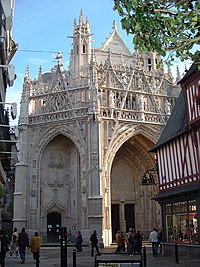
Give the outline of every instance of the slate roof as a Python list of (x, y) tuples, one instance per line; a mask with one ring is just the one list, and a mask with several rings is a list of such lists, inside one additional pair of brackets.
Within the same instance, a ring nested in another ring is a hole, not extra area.
[(199, 64), (199, 62), (195, 61), (187, 72), (184, 76), (179, 82), (178, 84), (182, 84), (180, 85), (184, 84), (187, 80), (194, 78), (193, 77), (192, 75), (195, 73), (198, 73), (199, 75), (199, 71), (200, 72), (198, 68)]
[(150, 150), (150, 152), (154, 152), (160, 147), (172, 140), (185, 133), (189, 130), (185, 103), (183, 92), (184, 91), (181, 91), (178, 98), (175, 106), (172, 111), (170, 118), (169, 118), (165, 127), (158, 141)]

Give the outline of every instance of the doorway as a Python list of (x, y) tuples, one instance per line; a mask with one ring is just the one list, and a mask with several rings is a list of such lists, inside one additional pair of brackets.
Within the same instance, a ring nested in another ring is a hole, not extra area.
[(61, 214), (59, 213), (49, 213), (47, 216), (47, 238), (48, 242), (58, 242), (60, 239), (60, 235), (61, 219)]
[(135, 219), (134, 208), (134, 204), (125, 204), (124, 207), (125, 212), (126, 228), (126, 232), (128, 232), (129, 228), (131, 228), (135, 229)]
[(115, 236), (117, 232), (120, 228), (119, 213), (119, 204), (112, 204), (111, 209), (111, 213), (112, 229), (112, 241), (115, 241)]

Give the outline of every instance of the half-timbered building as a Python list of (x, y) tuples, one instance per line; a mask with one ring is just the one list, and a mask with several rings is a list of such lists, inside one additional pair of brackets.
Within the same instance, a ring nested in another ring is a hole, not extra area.
[[(200, 241), (200, 233), (198, 229), (200, 229), (200, 100), (200, 72), (197, 63), (194, 63), (184, 77), (180, 81), (182, 90), (179, 97), (165, 128), (158, 142), (151, 151), (157, 152), (159, 194), (154, 198), (160, 203), (162, 210), (163, 241), (170, 243), (178, 242), (180, 247), (187, 251), (192, 246), (187, 246), (186, 250), (184, 244), (198, 244)], [(196, 253), (200, 253), (198, 248)]]

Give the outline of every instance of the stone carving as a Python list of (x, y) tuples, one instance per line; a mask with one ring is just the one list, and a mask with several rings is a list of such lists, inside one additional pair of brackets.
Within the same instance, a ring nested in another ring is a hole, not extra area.
[(167, 100), (166, 99), (165, 106), (165, 113), (169, 115), (171, 114), (171, 105), (169, 101)]
[[(61, 153), (56, 154), (50, 153), (50, 156), (48, 166), (47, 168), (49, 169), (48, 174), (49, 176), (48, 181), (48, 185), (52, 187), (56, 187), (55, 186), (59, 187), (63, 186), (63, 172), (62, 170), (64, 167), (62, 155)], [(54, 156), (55, 155), (57, 156)]]

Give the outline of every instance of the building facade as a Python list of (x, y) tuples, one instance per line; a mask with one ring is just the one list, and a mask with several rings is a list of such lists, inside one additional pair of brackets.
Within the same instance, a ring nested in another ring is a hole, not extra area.
[[(9, 129), (10, 117), (11, 113), (5, 106), (6, 93), (8, 86), (12, 86), (15, 78), (14, 67), (10, 63), (17, 49), (17, 44), (13, 41), (12, 36), (12, 31), (13, 25), (12, 23), (13, 19), (14, 5), (14, 1), (5, 0), (1, 0), (0, 3), (0, 214), (0, 227), (2, 227), (2, 208), (5, 203), (3, 197), (7, 197), (6, 194), (5, 186), (7, 178), (7, 174), (10, 172), (11, 162), (11, 152), (10, 133)], [(12, 221), (12, 214), (11, 216), (11, 223)]]
[(152, 150), (157, 152), (159, 175), (159, 194), (154, 198), (160, 203), (162, 210), (163, 238), (165, 242), (170, 243), (178, 242), (181, 252), (200, 255), (200, 251), (199, 246), (194, 246), (200, 243), (200, 234), (199, 230), (200, 224), (200, 103), (198, 99), (200, 100), (200, 72), (198, 69), (198, 63), (195, 62), (180, 82), (182, 90), (176, 104), (171, 116), (158, 142)]
[(31, 80), (28, 66), (25, 75), (22, 94), (19, 122), (19, 134), (20, 154), (16, 168), (14, 200), (14, 215), (13, 222), (16, 227), (26, 227), (29, 232), (39, 230), (44, 240), (51, 241), (59, 240), (59, 226), (66, 226), (71, 241), (77, 230), (81, 230), (85, 243), (89, 242), (89, 236), (93, 231), (97, 230), (100, 241), (107, 245), (111, 244), (118, 229), (125, 232), (130, 227), (141, 230), (146, 237), (154, 225), (161, 225), (159, 205), (151, 199), (157, 191), (157, 186), (142, 183), (142, 176), (155, 165), (155, 158), (147, 152), (158, 140), (179, 94), (179, 88), (174, 84), (170, 70), (165, 74), (163, 68), (157, 69), (156, 65), (162, 59), (153, 53), (147, 55), (137, 52), (132, 54), (119, 35), (115, 21), (113, 25), (113, 30), (100, 49), (91, 47), (91, 35), (89, 19), (85, 21), (81, 10), (78, 22), (74, 20), (73, 39), (69, 70), (64, 70), (62, 64), (62, 56), (59, 51), (57, 58), (57, 65), (49, 72), (43, 73), (40, 67), (37, 79)]

